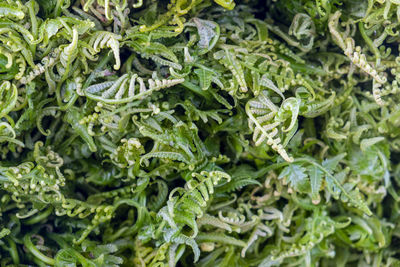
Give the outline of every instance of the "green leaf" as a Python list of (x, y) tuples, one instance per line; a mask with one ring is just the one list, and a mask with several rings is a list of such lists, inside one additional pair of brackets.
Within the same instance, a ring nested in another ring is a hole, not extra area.
[(339, 163), (346, 155), (346, 153), (342, 153), (334, 157), (327, 159), (324, 160), (321, 165), (326, 169), (332, 171), (336, 168)]
[(320, 197), (319, 192), (321, 188), (323, 177), (323, 173), (319, 168), (314, 165), (311, 165), (307, 167), (307, 168), (310, 179), (311, 189), (311, 193), (312, 201), (314, 204), (318, 204), (320, 201)]
[(195, 69), (194, 72), (198, 77), (199, 78), (200, 86), (202, 90), (206, 90), (210, 87), (212, 79), (213, 79), (214, 72), (201, 68), (197, 69)]
[(296, 191), (301, 192), (307, 192), (309, 188), (309, 182), (307, 178), (306, 169), (300, 165), (296, 164), (289, 164), (288, 166), (283, 169), (278, 178), (280, 179), (285, 178)]

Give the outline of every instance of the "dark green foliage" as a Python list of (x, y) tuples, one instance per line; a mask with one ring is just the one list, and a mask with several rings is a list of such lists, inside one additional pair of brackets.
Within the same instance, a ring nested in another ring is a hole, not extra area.
[(240, 1), (224, 0), (0, 0), (0, 266), (170, 266), (237, 267), (256, 266), (399, 266), (400, 156), (400, 57), (399, 52), (400, 2), (393, 0), (247, 0)]

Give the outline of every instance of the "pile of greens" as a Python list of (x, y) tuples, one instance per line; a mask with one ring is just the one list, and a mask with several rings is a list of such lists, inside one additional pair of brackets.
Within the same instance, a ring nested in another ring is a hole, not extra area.
[(206, 267), (241, 266), (400, 266), (400, 34), (400, 2), (395, 0), (242, 0), (76, 0), (0, 0), (0, 266), (199, 266)]

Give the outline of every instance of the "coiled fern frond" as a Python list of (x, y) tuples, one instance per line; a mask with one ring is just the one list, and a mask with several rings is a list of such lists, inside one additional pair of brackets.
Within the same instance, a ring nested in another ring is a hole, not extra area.
[(279, 111), (279, 109), (270, 99), (269, 95), (267, 91), (262, 91), (258, 97), (249, 101), (246, 105), (246, 112), (249, 118), (249, 127), (253, 132), (253, 140), (256, 146), (261, 145), (265, 140), (270, 147), (281, 155), (283, 159), (289, 162), (293, 162), (293, 158), (288, 155), (282, 144), (281, 136), (279, 136), (282, 131), (280, 127), (282, 122), (275, 120), (275, 119)]
[(161, 80), (157, 79), (148, 79), (147, 81), (148, 85), (146, 86), (144, 79), (140, 77), (136, 74), (131, 73), (122, 75), (121, 77), (114, 81), (108, 81), (97, 84), (92, 85), (85, 89), (84, 91), (87, 97), (91, 99), (109, 104), (120, 104), (129, 102), (141, 99), (149, 95), (154, 91), (174, 86), (183, 82), (185, 79), (173, 79), (169, 80), (165, 79)]
[(204, 171), (200, 173), (192, 173), (192, 179), (185, 184), (185, 188), (177, 188), (171, 191), (167, 205), (159, 211), (158, 216), (162, 217), (168, 224), (170, 228), (181, 231), (184, 226), (189, 226), (192, 230), (191, 238), (197, 237), (198, 229), (196, 222), (196, 219), (202, 216), (214, 192), (214, 187), (223, 179), (230, 181), (230, 177), (227, 173), (220, 171), (214, 171), (208, 172)]
[(115, 60), (114, 69), (117, 70), (119, 69), (121, 65), (120, 56), (120, 45), (119, 41), (123, 38), (121, 36), (110, 32), (104, 31), (96, 31), (91, 37), (88, 43), (95, 53), (99, 53), (101, 49), (107, 48), (106, 47), (111, 49), (114, 55)]

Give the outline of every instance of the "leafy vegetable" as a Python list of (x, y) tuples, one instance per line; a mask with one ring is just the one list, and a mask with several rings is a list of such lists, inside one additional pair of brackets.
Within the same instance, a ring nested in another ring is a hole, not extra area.
[(396, 266), (400, 264), (399, 236), (400, 187), (400, 57), (399, 52), (400, 2), (393, 0), (161, 0), (0, 0), (0, 231), (1, 266), (219, 266)]

